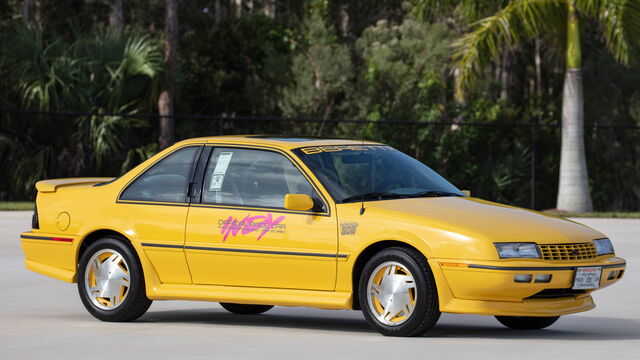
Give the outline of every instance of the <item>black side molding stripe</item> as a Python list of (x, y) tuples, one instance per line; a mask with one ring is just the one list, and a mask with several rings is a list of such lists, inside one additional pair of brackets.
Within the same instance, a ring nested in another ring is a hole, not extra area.
[(244, 249), (222, 248), (213, 247), (191, 246), (172, 245), (164, 244), (142, 243), (143, 246), (149, 247), (172, 248), (182, 248), (192, 250), (203, 250), (210, 251), (231, 252), (248, 253), (265, 254), (280, 255), (303, 256), (318, 257), (339, 258), (346, 258), (349, 256), (346, 254), (327, 254), (317, 253), (295, 252), (260, 250)]
[(145, 202), (129, 201), (125, 200), (123, 201), (119, 200), (115, 202), (118, 204), (125, 204), (144, 205), (165, 206), (184, 207), (188, 207), (189, 205), (185, 203), (181, 204), (175, 203), (170, 203), (150, 202)]
[(24, 239), (28, 239), (45, 240), (50, 240), (53, 238), (51, 237), (36, 236), (28, 235), (21, 235), (20, 238)]
[(142, 243), (143, 246), (150, 247), (170, 248), (176, 248), (181, 249), (184, 247), (181, 245), (176, 245), (162, 244), (146, 243)]
[(191, 246), (185, 246), (185, 249), (198, 250), (218, 251), (225, 252), (255, 253), (262, 254), (284, 255), (303, 256), (325, 257), (329, 257), (334, 258), (338, 256), (331, 254), (322, 254), (314, 253), (294, 252), (278, 251), (262, 250), (242, 249), (220, 248), (211, 247)]
[[(575, 270), (579, 267), (584, 267), (582, 266), (554, 267), (503, 267), (499, 266), (479, 265), (471, 264), (467, 266), (470, 268), (484, 269), (493, 270), (518, 271), (552, 271)], [(596, 266), (604, 268), (602, 269), (611, 268), (615, 268), (619, 267), (626, 266), (626, 262), (622, 262), (622, 263), (606, 265), (593, 265), (585, 264), (586, 267), (591, 266)]]

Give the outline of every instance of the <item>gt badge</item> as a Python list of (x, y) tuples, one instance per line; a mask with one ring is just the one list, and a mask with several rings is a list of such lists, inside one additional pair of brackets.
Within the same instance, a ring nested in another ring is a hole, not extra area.
[(349, 223), (341, 223), (341, 235), (355, 235), (358, 225), (359, 224), (355, 222), (351, 222)]

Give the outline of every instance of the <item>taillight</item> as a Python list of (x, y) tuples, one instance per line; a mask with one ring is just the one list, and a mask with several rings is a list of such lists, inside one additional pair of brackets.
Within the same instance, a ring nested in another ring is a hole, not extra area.
[(32, 229), (39, 229), (39, 221), (37, 209), (37, 204), (34, 208), (34, 212), (32, 216)]

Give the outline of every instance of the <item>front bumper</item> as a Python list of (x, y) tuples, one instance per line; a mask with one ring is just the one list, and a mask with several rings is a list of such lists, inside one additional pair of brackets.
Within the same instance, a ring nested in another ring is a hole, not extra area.
[[(590, 310), (595, 307), (590, 292), (612, 285), (623, 276), (626, 265), (624, 259), (613, 257), (578, 262), (554, 263), (532, 260), (519, 260), (476, 262), (455, 260), (430, 260), (439, 288), (442, 312), (513, 316), (554, 316)], [(585, 267), (594, 266), (602, 267), (600, 285), (597, 289), (579, 290), (572, 289), (577, 267)], [(532, 275), (532, 281), (524, 283), (514, 282), (515, 275)], [(536, 275), (551, 275), (550, 282), (535, 282)]]

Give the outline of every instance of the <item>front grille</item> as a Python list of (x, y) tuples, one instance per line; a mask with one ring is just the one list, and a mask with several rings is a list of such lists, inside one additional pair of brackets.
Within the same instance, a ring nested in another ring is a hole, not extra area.
[(597, 254), (595, 246), (592, 242), (587, 243), (561, 244), (540, 244), (539, 246), (542, 252), (543, 260), (579, 260), (592, 259), (596, 258)]
[(583, 290), (576, 290), (569, 288), (564, 289), (546, 289), (539, 292), (527, 298), (528, 299), (560, 298), (567, 297), (572, 297), (578, 295), (584, 294), (586, 292)]

